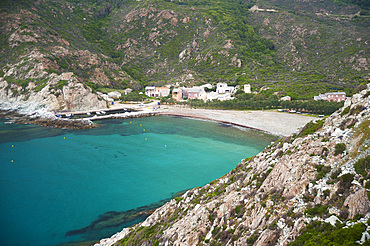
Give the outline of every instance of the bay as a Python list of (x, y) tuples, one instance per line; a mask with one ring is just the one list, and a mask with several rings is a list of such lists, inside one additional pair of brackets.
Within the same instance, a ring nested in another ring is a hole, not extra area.
[(109, 211), (128, 211), (152, 204), (171, 197), (175, 193), (198, 186), (202, 186), (211, 181), (222, 176), (231, 170), (243, 159), (254, 155), (264, 149), (276, 137), (244, 128), (238, 128), (219, 123), (165, 116), (152, 117), (120, 120), (107, 120), (99, 122), (100, 127), (84, 130), (72, 130), (48, 128), (32, 125), (5, 124), (6, 119), (0, 119), (0, 194), (2, 198), (0, 205), (0, 236), (2, 245), (54, 245), (83, 240), (98, 240), (122, 229), (122, 227), (140, 221), (140, 219), (118, 226), (74, 234), (69, 232), (85, 228)]

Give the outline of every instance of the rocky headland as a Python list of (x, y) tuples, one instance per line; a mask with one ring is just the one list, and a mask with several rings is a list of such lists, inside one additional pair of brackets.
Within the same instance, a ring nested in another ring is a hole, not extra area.
[[(297, 240), (313, 225), (319, 228), (327, 223), (333, 225), (331, 230), (349, 230), (361, 228), (353, 239), (363, 243), (369, 237), (367, 221), (370, 217), (370, 202), (368, 196), (369, 180), (369, 165), (370, 86), (346, 101), (344, 107), (325, 119), (310, 122), (298, 133), (281, 139), (273, 143), (256, 156), (242, 160), (232, 171), (207, 185), (189, 190), (183, 195), (170, 201), (158, 209), (143, 222), (125, 229), (109, 238), (103, 239), (94, 246), (121, 245), (286, 245)], [(309, 240), (314, 238), (314, 234), (310, 234)]]

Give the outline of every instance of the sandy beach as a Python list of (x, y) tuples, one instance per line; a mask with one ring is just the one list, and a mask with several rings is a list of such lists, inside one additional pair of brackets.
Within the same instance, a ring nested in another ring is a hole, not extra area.
[(199, 118), (233, 124), (259, 130), (279, 136), (288, 136), (297, 132), (298, 129), (307, 123), (318, 118), (310, 116), (283, 112), (271, 111), (245, 111), (223, 110), (201, 109), (193, 109), (181, 107), (162, 105), (161, 108), (156, 110), (159, 114), (168, 115), (172, 115), (195, 118)]
[[(216, 121), (263, 131), (278, 136), (288, 136), (297, 132), (297, 130), (309, 122), (319, 118), (311, 116), (293, 113), (279, 112), (277, 110), (259, 111), (245, 110), (247, 111), (225, 110), (201, 109), (193, 109), (183, 105), (158, 105), (158, 101), (154, 101), (146, 104), (133, 103), (129, 104), (116, 103), (108, 108), (112, 110), (121, 109), (131, 109), (136, 111), (131, 113), (98, 116), (94, 115), (91, 119), (92, 120), (108, 118), (121, 118), (140, 117), (140, 115), (169, 115)], [(75, 114), (80, 112), (67, 112)]]

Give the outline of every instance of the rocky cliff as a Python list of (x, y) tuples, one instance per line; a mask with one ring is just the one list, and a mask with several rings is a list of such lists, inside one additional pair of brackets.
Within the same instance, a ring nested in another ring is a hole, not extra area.
[[(369, 238), (367, 221), (370, 217), (370, 204), (368, 192), (370, 173), (369, 143), (370, 111), (370, 83), (367, 88), (346, 101), (344, 107), (327, 118), (309, 123), (297, 134), (280, 140), (268, 146), (265, 150), (254, 157), (242, 160), (232, 171), (207, 185), (189, 190), (182, 196), (172, 200), (158, 209), (143, 222), (130, 228), (126, 228), (110, 238), (101, 240), (99, 245), (275, 245), (286, 245), (293, 242), (300, 246), (312, 239), (319, 244), (330, 232), (340, 236), (333, 236), (332, 241), (340, 240), (338, 246), (346, 242), (364, 241)], [(344, 236), (353, 230), (354, 236)], [(309, 236), (302, 241), (302, 237), (309, 232)], [(321, 232), (312, 232), (320, 227)]]

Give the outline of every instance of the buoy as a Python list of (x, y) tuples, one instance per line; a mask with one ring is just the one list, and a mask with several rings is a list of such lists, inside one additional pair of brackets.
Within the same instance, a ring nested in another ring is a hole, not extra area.
[(65, 137), (64, 138), (65, 140)]
[(133, 121), (130, 121), (130, 125), (132, 122)]
[(145, 129), (142, 130), (145, 131)]
[(139, 125), (142, 126), (142, 124)]
[(13, 160), (10, 161), (13, 163)]
[(14, 147), (14, 145), (11, 146)]
[(147, 138), (144, 139), (147, 140)]
[(166, 148), (166, 145), (165, 146)]

